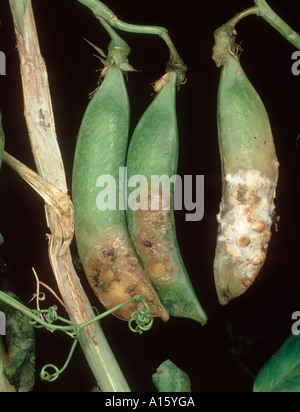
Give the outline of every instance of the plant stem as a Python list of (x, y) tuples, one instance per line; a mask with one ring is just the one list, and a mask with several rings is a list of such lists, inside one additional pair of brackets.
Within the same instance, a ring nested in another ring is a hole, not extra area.
[(227, 24), (233, 27), (234, 27), (243, 19), (251, 15), (259, 15), (260, 11), (261, 10), (257, 7), (254, 7), (247, 9), (239, 13), (230, 20), (229, 20)]
[[(56, 188), (55, 202), (59, 207), (55, 207), (51, 204), (46, 204), (46, 218), (51, 234), (48, 234), (49, 248), (49, 257), (53, 272), (68, 313), (72, 322), (79, 324), (83, 323), (94, 317), (94, 313), (74, 268), (69, 246), (72, 240), (74, 228), (73, 221), (73, 206), (68, 194), (63, 163), (57, 140), (46, 66), (40, 51), (32, 7), (31, 0), (9, 0), (14, 24), (20, 61), (26, 120), (31, 144), (38, 173), (42, 178)], [(129, 392), (130, 390), (117, 362), (104, 335), (99, 323), (94, 323), (81, 331), (79, 339), (80, 344), (91, 369), (100, 388), (104, 392)]]
[[(40, 375), (41, 379), (50, 382), (56, 380), (67, 367), (72, 357), (80, 337), (81, 332), (86, 328), (92, 324), (115, 312), (124, 306), (134, 302), (144, 304), (145, 308), (134, 313), (128, 327), (135, 333), (142, 333), (150, 329), (153, 323), (151, 312), (143, 296), (138, 295), (126, 301), (82, 324), (78, 325), (62, 317), (58, 316), (56, 306), (43, 310), (31, 310), (13, 297), (9, 292), (5, 293), (0, 291), (0, 308), (12, 307), (33, 321), (34, 327), (44, 327), (51, 331), (61, 331), (71, 336), (74, 340), (67, 359), (63, 367), (59, 369), (54, 365), (48, 364), (43, 367)], [(0, 392), (10, 392), (6, 379), (2, 372), (3, 366), (6, 356), (4, 345), (0, 335)], [(51, 375), (47, 372), (47, 368), (55, 369), (55, 373)], [(132, 328), (131, 322), (136, 322), (136, 328)], [(53, 324), (58, 321), (62, 323), (62, 325)], [(46, 322), (44, 319), (41, 315), (45, 316)]]
[(259, 7), (259, 15), (265, 20), (295, 47), (300, 50), (300, 35), (297, 33), (274, 12), (270, 7), (265, 0), (254, 0), (255, 4)]
[(256, 15), (263, 18), (285, 38), (298, 49), (300, 50), (300, 35), (298, 34), (279, 17), (268, 5), (265, 0), (254, 0), (256, 6), (245, 10), (236, 15), (226, 23), (214, 31), (215, 45), (213, 49), (213, 58), (218, 68), (226, 64), (229, 51), (230, 52), (236, 52), (235, 47), (236, 49), (235, 39), (237, 34), (235, 27), (241, 20), (251, 15)]
[(275, 13), (267, 3), (266, 0), (254, 0), (256, 6), (243, 11), (237, 15), (227, 22), (227, 25), (234, 27), (243, 19), (251, 15), (256, 15), (262, 17), (266, 21), (276, 30), (287, 40), (298, 49), (300, 50), (300, 35), (296, 32), (282, 19)]
[(56, 325), (48, 323), (30, 309), (7, 294), (1, 291), (0, 292), (0, 301), (3, 302), (8, 305), (21, 312), (25, 315), (30, 319), (36, 322), (40, 325), (46, 328), (50, 329), (54, 331), (61, 331), (66, 332), (75, 330), (74, 329), (74, 325), (70, 321), (68, 326)]
[[(137, 297), (139, 302), (143, 302), (145, 306), (147, 304), (141, 296), (136, 296), (104, 312), (81, 324), (76, 324), (61, 317), (57, 316), (57, 320), (62, 322), (66, 324), (65, 326), (61, 325), (57, 325), (46, 321), (42, 318), (34, 311), (30, 309), (21, 303), (8, 294), (4, 292), (0, 291), (0, 308), (1, 306), (1, 302), (21, 312), (30, 319), (37, 323), (41, 326), (54, 331), (70, 332), (74, 332), (75, 328), (79, 332), (90, 325), (108, 316), (122, 308), (124, 306), (137, 301)], [(41, 311), (41, 313), (48, 312), (49, 310)], [(150, 314), (152, 313), (147, 306), (147, 308)]]
[(173, 42), (166, 28), (157, 26), (140, 25), (130, 24), (119, 20), (117, 16), (105, 5), (101, 1), (97, 0), (77, 0), (82, 4), (89, 8), (92, 11), (96, 18), (100, 20), (102, 18), (108, 22), (111, 26), (122, 31), (133, 33), (141, 34), (145, 34), (156, 35), (163, 39), (167, 46), (170, 52), (171, 58), (171, 64), (175, 65), (175, 70), (178, 70), (179, 80), (182, 83), (185, 77), (185, 72), (187, 69), (185, 64), (179, 55)]
[(111, 38), (111, 42), (109, 43), (108, 50), (108, 59), (107, 63), (109, 64), (112, 62), (116, 63), (121, 69), (126, 68), (129, 70), (134, 70), (128, 63), (127, 57), (130, 52), (130, 47), (115, 31), (107, 22), (105, 19), (99, 18), (100, 22)]

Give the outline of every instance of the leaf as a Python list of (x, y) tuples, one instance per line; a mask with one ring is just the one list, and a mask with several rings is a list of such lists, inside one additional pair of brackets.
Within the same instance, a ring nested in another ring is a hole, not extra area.
[[(5, 364), (3, 366), (3, 373), (10, 383), (18, 388), (18, 392), (29, 392), (33, 390), (35, 379), (35, 339), (33, 326), (29, 321), (28, 317), (19, 311), (0, 301), (0, 310), (3, 310), (6, 316), (6, 335), (7, 357)], [(5, 292), (19, 302), (21, 302), (17, 296), (10, 292)]]
[(6, 357), (7, 357), (3, 340), (0, 334), (0, 393), (15, 392), (16, 392), (16, 389), (9, 382), (3, 372), (3, 368), (6, 361)]
[[(87, 43), (93, 47), (99, 54), (101, 56), (105, 58), (106, 59), (107, 57), (105, 53), (104, 53), (102, 49), (101, 49), (97, 46), (88, 40), (86, 39), (84, 39)], [(97, 55), (96, 57), (98, 57)]]
[(169, 360), (167, 360), (161, 364), (157, 370), (156, 374), (152, 375), (152, 380), (156, 387), (159, 392), (191, 392), (191, 384), (189, 376)]
[(300, 392), (300, 336), (291, 335), (277, 352), (261, 369), (256, 379), (254, 386), (254, 392)]
[(127, 62), (121, 62), (120, 64), (119, 62), (119, 67), (122, 71), (127, 72), (134, 72), (138, 70), (136, 70)]

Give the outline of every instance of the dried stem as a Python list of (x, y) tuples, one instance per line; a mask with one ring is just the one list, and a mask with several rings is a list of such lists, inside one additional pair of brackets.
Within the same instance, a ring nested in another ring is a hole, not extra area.
[[(40, 51), (32, 7), (31, 0), (10, 0), (10, 6), (13, 17), (19, 55), (24, 97), (25, 115), (38, 175), (15, 161), (15, 165), (26, 170), (27, 180), (43, 197), (46, 202), (45, 206), (47, 223), (51, 233), (48, 234), (49, 246), (49, 258), (59, 290), (71, 320), (79, 325), (94, 317), (93, 311), (74, 268), (69, 247), (73, 237), (73, 206), (69, 197), (62, 159), (57, 141), (46, 67)], [(110, 348), (98, 322), (87, 327), (80, 334), (80, 343), (87, 360), (101, 390), (107, 392), (119, 392), (130, 391), (126, 381)]]

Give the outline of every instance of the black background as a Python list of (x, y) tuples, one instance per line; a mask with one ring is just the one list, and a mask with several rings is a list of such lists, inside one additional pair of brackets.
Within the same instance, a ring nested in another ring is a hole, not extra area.
[[(102, 322), (102, 327), (132, 390), (146, 392), (156, 390), (150, 378), (162, 361), (170, 359), (190, 375), (193, 392), (252, 392), (253, 380), (246, 368), (255, 376), (261, 367), (281, 345), (290, 333), (292, 312), (300, 310), (299, 293), (299, 193), (300, 149), (295, 142), (300, 132), (299, 117), (300, 79), (291, 73), (293, 47), (260, 18), (253, 16), (238, 24), (238, 38), (244, 50), (241, 62), (248, 76), (264, 101), (269, 114), (281, 167), (276, 204), (280, 217), (279, 232), (273, 234), (266, 263), (254, 285), (246, 294), (223, 308), (217, 303), (212, 270), (217, 228), (216, 216), (218, 212), (221, 193), (221, 181), (216, 122), (216, 101), (219, 73), (211, 58), (214, 30), (238, 12), (253, 5), (251, 0), (202, 1), (188, 0), (181, 2), (170, 0), (109, 0), (105, 3), (125, 22), (166, 26), (178, 50), (189, 69), (187, 73), (188, 83), (179, 90), (177, 103), (180, 143), (179, 174), (205, 175), (205, 216), (201, 222), (185, 222), (184, 211), (176, 213), (178, 238), (183, 258), (197, 294), (209, 317), (208, 325), (203, 327), (190, 320), (172, 319), (165, 325), (157, 319), (151, 331), (139, 337), (128, 330), (128, 325), (111, 316)], [(83, 113), (88, 103), (88, 95), (97, 85), (99, 64), (85, 38), (107, 51), (108, 37), (91, 12), (75, 0), (32, 0), (42, 53), (47, 65), (59, 143), (64, 161), (69, 188), (71, 184), (72, 163), (77, 134)], [(0, 231), (6, 240), (1, 249), (1, 255), (13, 270), (16, 292), (27, 305), (35, 290), (35, 282), (31, 267), (35, 268), (41, 280), (57, 290), (48, 260), (45, 219), (43, 202), (35, 192), (4, 164), (0, 176), (1, 216)], [(8, 1), (0, 0), (0, 50), (6, 54), (8, 75), (0, 77), (0, 105), (6, 137), (6, 150), (30, 167), (35, 168), (25, 124), (18, 56)], [(163, 74), (168, 57), (168, 51), (161, 39), (151, 36), (123, 33), (123, 38), (131, 45), (130, 63), (139, 71), (128, 75), (128, 91), (130, 96), (133, 128), (152, 99), (151, 83)], [(63, 365), (71, 345), (71, 338), (62, 334), (38, 330), (36, 334), (37, 344), (37, 371), (36, 392), (87, 392), (96, 384), (79, 346), (68, 368), (56, 383), (42, 383), (37, 375), (44, 363), (55, 363), (59, 368)], [(294, 28), (300, 32), (299, 14), (300, 6), (297, 0), (270, 0), (270, 5)], [(103, 311), (81, 273), (82, 282), (93, 304)], [(48, 292), (45, 308), (56, 302)]]

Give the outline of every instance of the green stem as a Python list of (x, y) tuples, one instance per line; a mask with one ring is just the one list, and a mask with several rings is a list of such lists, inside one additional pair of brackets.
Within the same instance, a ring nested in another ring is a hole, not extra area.
[(70, 326), (53, 325), (43, 320), (40, 316), (36, 314), (30, 309), (7, 294), (1, 291), (0, 292), (0, 301), (1, 301), (14, 308), (20, 311), (29, 318), (38, 323), (42, 326), (49, 329), (54, 330), (63, 331), (65, 332), (74, 330), (74, 326), (70, 322)]
[[(70, 362), (77, 345), (79, 339), (75, 339), (72, 345), (71, 349), (65, 362), (65, 363), (61, 369), (52, 364), (50, 364), (44, 365), (40, 373), (40, 378), (44, 381), (49, 382), (53, 382), (58, 379), (61, 374), (65, 371), (68, 366)], [(50, 369), (54, 370), (54, 373), (50, 374), (46, 369)]]
[(179, 74), (179, 78), (181, 82), (183, 81), (185, 76), (184, 74), (187, 68), (184, 62), (180, 57), (170, 36), (166, 28), (157, 26), (140, 25), (130, 24), (119, 20), (117, 16), (105, 5), (101, 1), (97, 0), (77, 0), (82, 4), (89, 8), (93, 13), (97, 19), (101, 20), (101, 18), (105, 20), (113, 27), (122, 31), (133, 33), (142, 34), (147, 34), (156, 35), (163, 39), (167, 46), (170, 52), (171, 58), (171, 62), (175, 67)]
[[(151, 312), (146, 302), (143, 297), (137, 295), (131, 299), (122, 303), (117, 306), (106, 311), (81, 324), (77, 324), (64, 318), (57, 316), (57, 320), (65, 323), (68, 326), (56, 325), (46, 321), (41, 318), (36, 312), (19, 302), (8, 294), (0, 291), (0, 302), (3, 302), (21, 312), (29, 318), (40, 325), (48, 329), (55, 331), (62, 331), (68, 333), (73, 333), (77, 331), (79, 332), (83, 329), (90, 325), (119, 310), (124, 306), (133, 302), (139, 303), (143, 303), (147, 310), (151, 313)], [(40, 311), (41, 315), (42, 314), (49, 311)]]
[(99, 321), (105, 317), (113, 313), (122, 308), (122, 307), (135, 301), (135, 298), (133, 298), (129, 300), (123, 303), (122, 303), (115, 307), (110, 309), (103, 313), (99, 315), (92, 319), (91, 319), (84, 323), (79, 325), (79, 328), (82, 329), (88, 326), (96, 321)]
[(213, 58), (218, 68), (226, 64), (229, 52), (237, 54), (235, 39), (237, 34), (235, 27), (241, 20), (251, 15), (256, 15), (261, 17), (265, 20), (285, 38), (298, 49), (300, 50), (300, 35), (298, 34), (277, 15), (268, 5), (265, 0), (254, 0), (256, 6), (245, 10), (239, 13), (231, 19), (225, 24), (214, 31), (215, 43), (213, 54)]
[(243, 19), (251, 15), (259, 15), (260, 11), (260, 10), (257, 6), (250, 8), (243, 11), (239, 13), (230, 20), (227, 24), (233, 27), (234, 27)]
[(228, 21), (227, 25), (234, 27), (243, 19), (251, 15), (256, 15), (262, 17), (266, 21), (276, 30), (287, 40), (298, 49), (300, 49), (300, 35), (296, 32), (282, 19), (275, 13), (267, 3), (266, 0), (254, 0), (256, 6), (243, 11)]
[(130, 52), (130, 47), (115, 31), (107, 22), (104, 18), (99, 18), (100, 22), (111, 38), (111, 41), (108, 47), (109, 54), (108, 55), (108, 63), (114, 62), (122, 69), (124, 65), (128, 70), (132, 69), (128, 63), (127, 57)]
[[(152, 320), (151, 312), (145, 300), (142, 296), (137, 295), (133, 298), (105, 312), (86, 322), (79, 325), (73, 325), (77, 327), (77, 331), (73, 335), (74, 341), (66, 361), (63, 367), (59, 370), (55, 365), (49, 364), (45, 365), (42, 369), (40, 375), (41, 379), (48, 382), (54, 382), (65, 371), (68, 366), (70, 362), (78, 342), (80, 331), (95, 322), (99, 321), (105, 317), (111, 314), (126, 305), (133, 302), (140, 303), (144, 303), (146, 310), (151, 318)], [(129, 321), (129, 326), (132, 331), (138, 333), (142, 333), (142, 332), (150, 329), (152, 325), (152, 322), (149, 323), (147, 315), (145, 319), (145, 311), (142, 315), (144, 325), (136, 325), (139, 326), (135, 329), (133, 329)], [(53, 369), (54, 373), (50, 374), (46, 369)], [(57, 319), (67, 322), (65, 319), (59, 318)], [(49, 327), (52, 328), (52, 323)], [(76, 328), (73, 329), (76, 330)]]
[(259, 15), (265, 20), (295, 47), (300, 50), (300, 35), (297, 33), (274, 12), (270, 7), (265, 0), (254, 0), (255, 4), (259, 7)]
[[(67, 367), (78, 343), (81, 333), (84, 329), (92, 324), (101, 320), (105, 317), (120, 309), (124, 306), (133, 302), (138, 303), (143, 303), (144, 309), (140, 310), (132, 315), (132, 318), (129, 322), (129, 326), (130, 330), (136, 333), (142, 333), (149, 330), (152, 326), (153, 320), (149, 307), (143, 296), (137, 295), (131, 299), (122, 303), (115, 307), (81, 324), (77, 324), (67, 319), (57, 316), (57, 306), (44, 310), (38, 311), (29, 309), (21, 303), (8, 294), (0, 291), (0, 308), (3, 307), (3, 303), (21, 312), (30, 319), (41, 326), (53, 331), (62, 331), (70, 335), (74, 340), (67, 359), (63, 367), (59, 369), (54, 365), (48, 364), (43, 367), (40, 375), (41, 379), (50, 382), (55, 381)], [(6, 356), (0, 335), (0, 393), (2, 388), (6, 383), (5, 378), (2, 373), (3, 360)], [(59, 321), (67, 325), (65, 326), (52, 324), (55, 321)], [(46, 369), (50, 369), (54, 370), (54, 373), (50, 374)], [(132, 328), (132, 322), (136, 322), (136, 328)], [(39, 316), (45, 314), (46, 321)]]

